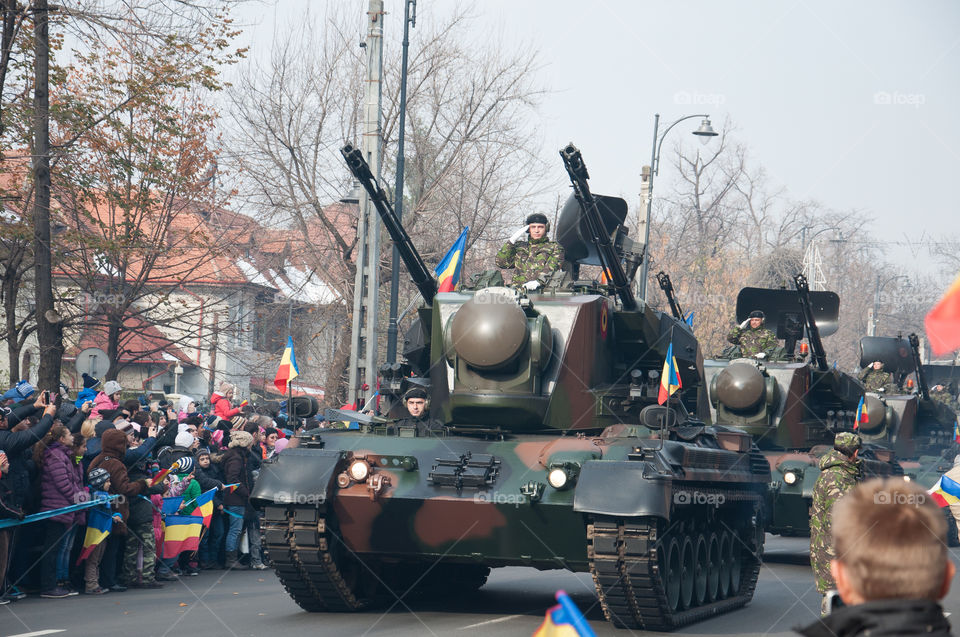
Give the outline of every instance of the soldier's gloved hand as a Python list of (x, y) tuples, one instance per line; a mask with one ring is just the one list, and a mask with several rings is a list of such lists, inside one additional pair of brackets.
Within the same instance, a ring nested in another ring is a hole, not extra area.
[(537, 280), (533, 280), (524, 282), (523, 287), (529, 291), (537, 290), (540, 286), (540, 282)]
[(750, 319), (749, 318), (745, 320), (739, 325), (740, 329), (746, 329), (749, 327), (750, 323)]
[(519, 240), (523, 236), (527, 233), (529, 225), (524, 225), (511, 236), (507, 241), (512, 244)]

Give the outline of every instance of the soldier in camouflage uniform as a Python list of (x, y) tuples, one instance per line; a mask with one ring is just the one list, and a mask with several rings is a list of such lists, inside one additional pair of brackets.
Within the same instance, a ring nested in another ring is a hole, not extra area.
[(776, 347), (778, 342), (775, 333), (763, 326), (765, 316), (762, 311), (756, 310), (750, 313), (749, 318), (738, 327), (734, 328), (727, 336), (728, 341), (738, 347), (743, 357), (751, 357), (762, 352), (768, 352)]
[(938, 384), (930, 389), (930, 399), (943, 403), (956, 412), (958, 409), (958, 405), (955, 394), (952, 387), (941, 385), (943, 384)]
[(868, 392), (878, 392), (887, 385), (891, 383), (891, 374), (887, 372), (883, 371), (884, 364), (880, 361), (875, 361), (859, 374), (859, 378)]
[(822, 614), (827, 614), (825, 593), (835, 587), (830, 568), (830, 561), (835, 558), (831, 529), (831, 510), (835, 502), (846, 493), (854, 488), (861, 477), (861, 462), (857, 456), (862, 443), (860, 436), (850, 432), (841, 432), (836, 435), (833, 449), (821, 457), (819, 464), (820, 474), (814, 486), (810, 522), (810, 558), (815, 577), (818, 592), (824, 596), (821, 608)]
[[(549, 224), (545, 214), (533, 213), (526, 218), (527, 226), (520, 231), (504, 244), (496, 256), (496, 265), (502, 269), (514, 268), (511, 285), (518, 287), (533, 281), (539, 281), (541, 285), (555, 272), (561, 268), (564, 258), (564, 249), (557, 243), (549, 240), (546, 233), (549, 229)], [(524, 233), (529, 235), (527, 241), (518, 241)]]

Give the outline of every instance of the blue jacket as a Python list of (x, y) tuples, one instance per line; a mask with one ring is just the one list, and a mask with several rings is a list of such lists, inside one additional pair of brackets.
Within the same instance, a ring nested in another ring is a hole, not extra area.
[(78, 397), (74, 403), (77, 408), (81, 408), (84, 403), (88, 401), (93, 402), (98, 392), (95, 388), (85, 388), (78, 393)]

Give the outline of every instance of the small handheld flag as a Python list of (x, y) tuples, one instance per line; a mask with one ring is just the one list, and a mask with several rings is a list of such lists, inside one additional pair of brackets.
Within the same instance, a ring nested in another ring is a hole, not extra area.
[(160, 513), (164, 515), (176, 514), (180, 508), (183, 502), (183, 496), (174, 496), (172, 497), (164, 497), (161, 508)]
[(222, 488), (225, 491), (232, 493), (240, 486), (240, 483), (235, 483), (231, 484), (223, 485)]
[[(112, 529), (112, 516), (109, 510), (105, 512), (98, 507), (94, 507), (88, 512), (86, 533), (81, 551), (77, 560), (77, 564), (88, 558), (95, 548), (99, 544), (109, 535)], [(109, 507), (109, 503), (105, 506)]]
[(148, 481), (148, 486), (152, 487), (161, 482), (171, 471), (173, 467), (165, 469), (158, 472), (153, 478)]
[(435, 269), (435, 273), (438, 278), (438, 292), (449, 292), (455, 289), (460, 277), (467, 235), (470, 227), (466, 226), (463, 230), (458, 238)]
[(658, 403), (662, 405), (667, 401), (672, 394), (682, 387), (682, 383), (678, 374), (678, 368), (676, 360), (674, 356), (671, 342), (668, 348), (661, 376), (661, 383), (658, 396)]
[(198, 549), (203, 522), (202, 518), (198, 516), (190, 516), (168, 515), (164, 520), (164, 533), (162, 555), (163, 559), (174, 558), (184, 551), (194, 551)]
[(865, 408), (865, 399), (862, 395), (857, 407), (854, 423), (854, 430), (859, 429), (860, 424), (868, 424), (869, 420), (868, 414)]
[(955, 424), (954, 434), (955, 442), (960, 443), (960, 415), (958, 415)]
[(299, 375), (298, 369), (293, 349), (293, 345), (292, 336), (288, 336), (287, 345), (283, 353), (280, 365), (273, 383), (280, 393), (286, 394), (290, 382)]
[(693, 327), (694, 311), (690, 311), (689, 313), (684, 319), (685, 322), (688, 326)]
[(533, 634), (533, 637), (595, 637), (595, 633), (576, 605), (562, 589), (556, 592), (557, 605), (548, 609), (544, 621)]
[(203, 526), (209, 528), (213, 512), (213, 499), (216, 492), (216, 487), (203, 493), (196, 498), (195, 503), (197, 507), (192, 513), (193, 516), (200, 516), (203, 520)]
[(954, 504), (960, 504), (960, 483), (956, 482), (943, 474), (928, 492), (928, 493), (937, 505), (942, 508)]

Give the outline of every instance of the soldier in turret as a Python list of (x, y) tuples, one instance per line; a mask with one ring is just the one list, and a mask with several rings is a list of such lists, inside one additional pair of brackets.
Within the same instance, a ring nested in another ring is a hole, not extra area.
[(951, 386), (947, 386), (940, 384), (933, 386), (930, 390), (930, 398), (936, 401), (943, 403), (955, 411), (960, 410), (960, 405), (958, 405), (955, 388), (953, 387), (951, 382)]
[[(496, 256), (496, 265), (502, 269), (513, 269), (511, 285), (518, 287), (535, 282), (542, 284), (555, 272), (561, 269), (564, 258), (564, 251), (560, 244), (549, 240), (547, 233), (549, 229), (549, 222), (546, 216), (540, 213), (533, 213), (527, 217), (526, 224), (504, 244)], [(519, 240), (525, 234), (529, 235), (526, 241)]]
[(741, 356), (750, 357), (762, 352), (768, 352), (777, 346), (777, 339), (775, 333), (764, 326), (765, 316), (761, 310), (753, 310), (746, 320), (728, 334), (727, 341), (740, 348)]
[(418, 437), (437, 432), (442, 429), (442, 424), (439, 420), (430, 418), (428, 414), (427, 393), (423, 388), (415, 387), (406, 392), (403, 399), (409, 415), (397, 421), (397, 427), (416, 427)]
[(836, 588), (830, 569), (830, 562), (836, 557), (831, 528), (832, 523), (831, 510), (835, 502), (854, 487), (862, 478), (861, 462), (857, 456), (863, 442), (858, 434), (848, 432), (841, 432), (836, 435), (833, 449), (820, 458), (819, 467), (821, 472), (814, 486), (810, 520), (810, 558), (816, 581), (817, 590), (823, 597), (820, 611), (824, 616), (828, 613), (826, 592)]
[(875, 392), (879, 391), (887, 385), (891, 383), (891, 374), (887, 372), (883, 371), (884, 365), (881, 361), (873, 361), (865, 370), (861, 371), (858, 377), (868, 392)]

